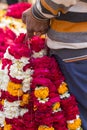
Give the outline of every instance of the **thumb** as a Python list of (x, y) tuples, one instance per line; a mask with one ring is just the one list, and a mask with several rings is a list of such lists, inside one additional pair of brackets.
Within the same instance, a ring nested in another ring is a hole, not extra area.
[(23, 23), (27, 24), (26, 23), (26, 14), (24, 12), (22, 15), (22, 19)]
[(27, 39), (31, 39), (34, 35), (34, 32), (32, 31), (28, 32), (27, 31), (26, 37)]

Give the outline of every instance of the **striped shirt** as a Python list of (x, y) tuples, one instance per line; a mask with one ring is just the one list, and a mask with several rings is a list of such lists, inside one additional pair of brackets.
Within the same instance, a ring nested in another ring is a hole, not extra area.
[(45, 20), (50, 19), (51, 22), (50, 27), (51, 25), (50, 29), (47, 34), (48, 36), (47, 44), (49, 48), (50, 48), (58, 52), (59, 56), (65, 61), (68, 62), (80, 60), (87, 59), (87, 0), (80, 0), (82, 1), (76, 0), (37, 0), (33, 8), (33, 12), (34, 16), (41, 20)]

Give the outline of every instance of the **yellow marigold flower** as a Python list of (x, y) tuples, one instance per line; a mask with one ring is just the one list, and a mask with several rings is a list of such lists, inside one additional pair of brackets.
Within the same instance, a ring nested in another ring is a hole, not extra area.
[(22, 97), (22, 101), (20, 102), (20, 106), (24, 106), (24, 105), (29, 103), (30, 95), (28, 94), (24, 94)]
[(74, 130), (75, 130), (81, 126), (81, 119), (79, 118), (77, 119), (75, 119), (73, 123), (68, 123), (67, 127), (69, 128), (67, 129)]
[(12, 82), (9, 82), (7, 88), (7, 90), (9, 93), (10, 94), (13, 96), (22, 96), (23, 95), (22, 86), (23, 85)]
[(12, 127), (9, 123), (7, 126), (7, 123), (4, 127), (4, 130), (11, 130)]
[(68, 91), (67, 84), (65, 82), (61, 82), (63, 83), (59, 85), (61, 86), (58, 87), (58, 93), (62, 95), (63, 94)]
[(37, 98), (43, 99), (47, 98), (49, 94), (49, 90), (48, 87), (41, 87), (43, 86), (40, 87), (35, 89), (34, 94)]
[(54, 128), (52, 127), (50, 127), (42, 125), (40, 126), (39, 126), (38, 130), (54, 130)]
[(59, 109), (60, 107), (60, 102), (55, 102), (57, 103), (53, 104), (52, 110), (54, 111)]

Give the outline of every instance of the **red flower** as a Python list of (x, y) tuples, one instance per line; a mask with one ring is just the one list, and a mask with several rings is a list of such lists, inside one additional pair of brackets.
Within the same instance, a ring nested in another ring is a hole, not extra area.
[(28, 64), (23, 67), (23, 71), (25, 71), (31, 67), (31, 64), (30, 63)]
[(25, 45), (20, 45), (16, 44), (12, 46), (10, 46), (10, 48), (8, 50), (9, 53), (17, 59), (20, 59), (22, 57), (28, 57), (29, 58), (31, 53), (30, 49), (24, 44)]
[(36, 111), (35, 114), (35, 121), (37, 125), (43, 125), (52, 126), (53, 122), (53, 118), (51, 113), (47, 111), (42, 112), (38, 111)]
[(71, 95), (69, 98), (63, 99), (61, 101), (61, 106), (64, 111), (65, 115), (67, 120), (72, 120), (76, 118), (76, 115), (79, 115), (79, 112), (78, 108), (77, 103), (74, 96)]
[(30, 42), (30, 44), (32, 51), (38, 52), (42, 50), (40, 49), (45, 49), (45, 39), (43, 38), (38, 37), (40, 36), (36, 36), (32, 37), (32, 38)]
[(12, 63), (12, 61), (8, 59), (4, 58), (2, 58), (2, 69), (4, 69), (7, 65), (11, 65)]
[(28, 44), (27, 45), (24, 41), (25, 37), (25, 34), (21, 33), (23, 34), (21, 34), (14, 40), (14, 44), (9, 47), (8, 52), (17, 59), (20, 59), (22, 57), (26, 57), (30, 58), (31, 54), (31, 50), (29, 49)]
[(40, 58), (32, 59), (32, 65), (34, 69), (41, 68), (45, 68), (49, 69), (51, 61), (51, 58), (47, 56), (44, 56)]
[(34, 118), (33, 113), (31, 117), (31, 113), (27, 113), (29, 112), (26, 113), (21, 117), (10, 119), (7, 118), (5, 119), (7, 124), (11, 124), (12, 125), (12, 129), (10, 130), (36, 130), (35, 127), (36, 126), (34, 120)]
[(31, 88), (35, 89), (36, 87), (43, 86), (44, 88), (44, 86), (49, 88), (50, 93), (51, 92), (55, 92), (56, 90), (56, 88), (54, 84), (53, 85), (53, 81), (52, 83), (51, 80), (47, 78), (34, 78), (32, 82)]
[(6, 37), (13, 40), (16, 38), (16, 35), (10, 28), (6, 27), (4, 33), (5, 31), (5, 37)]
[(50, 80), (51, 75), (49, 69), (45, 68), (38, 68), (34, 70), (33, 77), (34, 78), (38, 77), (39, 78), (40, 77), (45, 78), (49, 78)]
[(17, 99), (22, 100), (22, 96), (18, 97), (19, 96), (14, 96), (10, 95), (7, 91), (1, 91), (1, 99), (6, 99), (10, 102), (13, 102), (19, 100)]

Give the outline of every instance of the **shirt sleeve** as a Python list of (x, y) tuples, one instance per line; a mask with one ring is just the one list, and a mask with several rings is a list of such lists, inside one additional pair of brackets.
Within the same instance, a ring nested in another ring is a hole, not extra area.
[(45, 19), (49, 19), (55, 17), (60, 13), (58, 12), (66, 13), (70, 7), (76, 4), (78, 0), (37, 0), (32, 9), (32, 12), (33, 14), (36, 18), (44, 20)]

